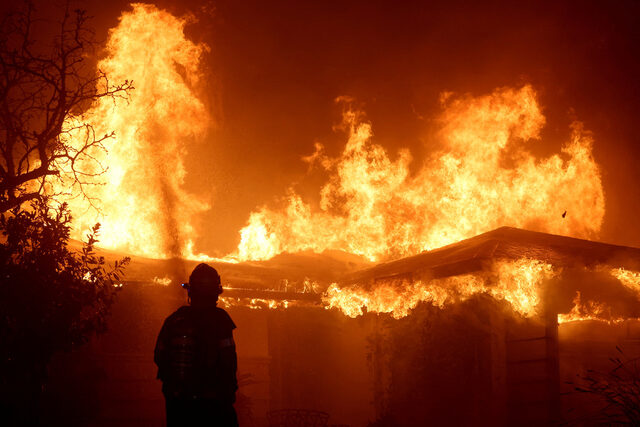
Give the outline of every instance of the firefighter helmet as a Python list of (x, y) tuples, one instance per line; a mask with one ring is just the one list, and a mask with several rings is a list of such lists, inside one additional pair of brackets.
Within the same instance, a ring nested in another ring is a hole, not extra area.
[(214, 268), (204, 263), (196, 265), (189, 278), (189, 282), (182, 285), (189, 293), (191, 298), (194, 294), (199, 295), (219, 295), (223, 291), (219, 274)]

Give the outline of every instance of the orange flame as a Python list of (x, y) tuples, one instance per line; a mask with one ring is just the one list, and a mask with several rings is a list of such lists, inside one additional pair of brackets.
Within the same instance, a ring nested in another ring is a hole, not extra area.
[(615, 268), (610, 270), (610, 274), (617, 278), (624, 286), (637, 293), (640, 294), (640, 272), (633, 271), (622, 268)]
[(494, 263), (490, 272), (455, 276), (443, 279), (408, 281), (402, 280), (398, 282), (388, 281), (375, 284), (369, 288), (357, 285), (342, 287), (336, 284), (331, 285), (322, 299), (327, 308), (339, 308), (346, 316), (353, 317), (363, 315), (365, 311), (377, 313), (388, 313), (395, 318), (405, 317), (420, 303), (427, 303), (441, 308), (448, 304), (464, 300), (475, 294), (485, 293), (499, 300), (504, 300), (510, 303), (514, 310), (524, 316), (531, 316), (539, 312), (541, 284), (557, 274), (551, 265), (534, 259), (523, 258), (515, 261), (500, 260)]
[[(605, 321), (609, 323), (618, 323), (627, 320), (627, 318), (612, 313), (612, 308), (604, 302), (590, 301), (584, 301), (581, 294), (578, 290), (573, 300), (573, 307), (569, 313), (558, 315), (558, 321), (562, 323), (585, 320), (598, 320)], [(604, 271), (619, 280), (622, 285), (632, 291), (640, 299), (640, 272), (633, 271), (622, 268), (608, 268), (605, 266), (596, 267), (596, 271)]]
[[(285, 300), (280, 300), (257, 298), (243, 298), (221, 297), (219, 301), (220, 306), (226, 309), (237, 307), (248, 308), (253, 310), (270, 309), (272, 310), (277, 309), (285, 309), (291, 306), (292, 302)], [(292, 305), (300, 305), (299, 303), (295, 303)]]
[[(515, 312), (525, 317), (542, 316), (542, 294), (545, 282), (556, 286), (551, 280), (559, 277), (563, 269), (555, 268), (550, 264), (534, 259), (523, 258), (518, 260), (496, 260), (489, 270), (476, 273), (429, 280), (387, 280), (367, 287), (359, 285), (343, 286), (332, 284), (321, 298), (326, 309), (337, 308), (349, 317), (358, 317), (366, 312), (379, 313), (387, 313), (396, 319), (408, 316), (419, 303), (426, 303), (441, 308), (453, 303), (466, 300), (471, 296), (484, 293), (496, 299), (508, 302)], [(620, 313), (616, 313), (604, 302), (582, 300), (581, 292), (577, 290), (570, 312), (557, 314), (559, 323), (584, 320), (598, 320), (614, 323), (626, 320)], [(617, 279), (640, 299), (640, 273), (620, 268), (610, 268), (599, 266), (589, 271), (606, 272)]]
[[(442, 125), (440, 136), (445, 148), (425, 162), (423, 168), (413, 176), (409, 173), (411, 154), (402, 149), (395, 160), (391, 159), (383, 147), (372, 142), (372, 125), (361, 119), (362, 114), (349, 110), (344, 115), (344, 123), (350, 132), (342, 155), (336, 159), (326, 157), (320, 144), (316, 144), (316, 152), (305, 160), (319, 164), (329, 172), (329, 179), (320, 192), (320, 210), (314, 209), (291, 189), (286, 208), (282, 211), (264, 207), (252, 213), (247, 226), (242, 229), (238, 253), (239, 260), (267, 259), (281, 252), (288, 251), (337, 249), (366, 256), (371, 260), (396, 258), (439, 247), (506, 225), (584, 238), (594, 236), (600, 229), (605, 211), (604, 198), (599, 169), (591, 154), (592, 139), (582, 131), (580, 123), (574, 123), (571, 141), (563, 147), (562, 153), (539, 161), (524, 149), (524, 143), (538, 138), (545, 121), (532, 88), (526, 85), (520, 89), (500, 89), (488, 95), (478, 97), (445, 95), (442, 99), (444, 110), (440, 118)], [(581, 214), (563, 216), (565, 210)]]
[[(114, 81), (133, 80), (135, 88), (128, 101), (103, 99), (91, 107), (81, 118), (92, 125), (99, 136), (115, 130), (115, 138), (107, 142), (108, 153), (98, 150), (90, 154), (95, 161), (84, 169), (90, 170), (108, 166), (106, 173), (95, 177), (88, 177), (90, 201), (77, 196), (79, 189), (76, 185), (63, 199), (69, 203), (74, 216), (74, 238), (82, 238), (93, 224), (98, 221), (102, 224), (101, 246), (157, 258), (173, 256), (192, 256), (194, 231), (192, 223), (193, 216), (208, 207), (204, 201), (184, 190), (185, 171), (184, 157), (186, 145), (203, 135), (209, 123), (208, 113), (195, 92), (201, 77), (199, 69), (201, 57), (208, 47), (190, 42), (184, 35), (184, 28), (189, 19), (176, 17), (149, 4), (132, 4), (132, 11), (123, 13), (117, 27), (111, 29), (106, 49), (107, 55), (97, 66)], [(98, 213), (89, 206), (91, 201), (99, 209)], [(78, 144), (84, 135), (75, 135)]]
[(626, 319), (620, 318), (613, 318), (611, 315), (611, 309), (606, 304), (592, 301), (587, 301), (583, 303), (581, 293), (578, 291), (573, 301), (573, 307), (569, 313), (558, 315), (558, 322), (563, 323), (588, 320), (604, 320), (613, 323), (624, 321)]

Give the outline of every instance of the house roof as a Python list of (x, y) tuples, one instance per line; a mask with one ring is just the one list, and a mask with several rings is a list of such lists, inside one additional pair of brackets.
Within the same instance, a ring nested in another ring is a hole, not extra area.
[(612, 267), (621, 267), (640, 271), (640, 249), (569, 237), (508, 227), (502, 227), (465, 240), (413, 256), (380, 264), (347, 275), (347, 281), (350, 282), (426, 273), (433, 277), (446, 277), (481, 270), (491, 261), (497, 259), (514, 259), (529, 258), (541, 260), (558, 267), (608, 265)]
[[(607, 265), (613, 267), (622, 267), (632, 270), (640, 271), (640, 249), (508, 227), (501, 228), (440, 248), (402, 259), (373, 265), (364, 258), (338, 251), (326, 251), (320, 254), (305, 252), (293, 254), (283, 253), (267, 261), (236, 263), (209, 262), (220, 272), (228, 296), (273, 299), (319, 299), (319, 293), (301, 293), (306, 287), (306, 281), (317, 284), (320, 291), (335, 281), (342, 284), (357, 283), (363, 284), (396, 277), (415, 277), (426, 276), (435, 278), (459, 275), (485, 269), (495, 260), (528, 258), (537, 259), (559, 267)], [(173, 260), (158, 260), (134, 257), (131, 265), (127, 267), (125, 280), (130, 283), (152, 284), (154, 277), (170, 276), (173, 281), (171, 286), (179, 286), (180, 281), (187, 281), (189, 272), (197, 265), (197, 261)], [(118, 253), (104, 253), (109, 260), (117, 259)]]

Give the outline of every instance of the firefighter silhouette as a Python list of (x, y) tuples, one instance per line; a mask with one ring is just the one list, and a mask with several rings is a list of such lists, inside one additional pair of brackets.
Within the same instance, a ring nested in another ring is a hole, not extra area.
[(182, 285), (188, 292), (190, 305), (182, 306), (165, 320), (157, 340), (154, 355), (154, 360), (158, 367), (158, 377), (163, 383), (162, 390), (165, 397), (166, 407), (167, 426), (238, 426), (237, 417), (233, 406), (237, 387), (237, 359), (232, 332), (236, 326), (226, 311), (216, 306), (219, 294), (223, 293), (220, 278), (215, 268), (201, 262), (189, 276), (189, 282)]

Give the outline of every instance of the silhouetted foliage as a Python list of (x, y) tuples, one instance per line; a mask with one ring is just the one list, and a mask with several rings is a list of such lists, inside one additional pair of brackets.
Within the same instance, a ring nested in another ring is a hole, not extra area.
[(0, 229), (2, 236), (0, 251), (0, 395), (5, 415), (12, 410), (19, 419), (37, 414), (35, 406), (46, 377), (46, 367), (54, 353), (86, 342), (92, 335), (106, 329), (106, 317), (113, 302), (124, 266), (129, 262), (128, 257), (116, 263), (113, 268), (107, 270), (104, 258), (95, 254), (94, 249), (100, 225), (94, 227), (81, 251), (75, 252), (69, 249), (70, 216), (65, 204), (58, 211), (50, 208), (45, 199), (33, 201), (31, 209), (17, 209), (0, 214)]
[(106, 169), (94, 156), (96, 151), (104, 150), (104, 141), (112, 137), (113, 133), (96, 135), (94, 128), (81, 115), (93, 102), (101, 98), (127, 97), (133, 87), (130, 81), (112, 84), (105, 73), (87, 63), (94, 48), (93, 33), (87, 25), (88, 17), (83, 10), (70, 11), (67, 5), (55, 36), (49, 46), (40, 40), (36, 43), (34, 9), (30, 2), (25, 2), (22, 10), (9, 13), (1, 18), (0, 31), (0, 212), (4, 212), (42, 195), (49, 179), (67, 176), (71, 180), (66, 184), (76, 186), (83, 196), (91, 200), (85, 189), (93, 177), (102, 174)]
[(589, 414), (589, 421), (610, 425), (614, 424), (621, 425), (640, 425), (640, 358), (627, 359), (621, 349), (616, 345), (616, 349), (621, 356), (609, 358), (614, 367), (605, 372), (590, 369), (584, 374), (578, 376), (578, 384), (571, 382), (577, 392), (589, 394), (600, 398), (605, 403), (604, 407), (598, 410), (597, 414)]

